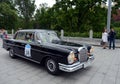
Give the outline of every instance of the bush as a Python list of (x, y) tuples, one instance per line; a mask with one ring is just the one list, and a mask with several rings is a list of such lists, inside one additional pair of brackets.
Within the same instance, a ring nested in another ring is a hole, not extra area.
[(102, 32), (94, 32), (93, 37), (94, 38), (102, 38)]
[(114, 29), (116, 33), (116, 38), (119, 39), (120, 39), (120, 27), (115, 27)]
[[(64, 36), (73, 37), (89, 37), (89, 32), (79, 33), (81, 32), (64, 32)], [(100, 38), (101, 40), (102, 36), (102, 32), (93, 32), (93, 38)], [(116, 34), (116, 38), (119, 39), (120, 39), (120, 27), (118, 28), (119, 27), (115, 28)], [(59, 35), (60, 37), (60, 32), (58, 33)]]
[(118, 22), (113, 22), (113, 24), (112, 25), (116, 27), (120, 27), (120, 21), (116, 21)]
[[(87, 32), (82, 33), (78, 32), (66, 32), (65, 31), (64, 36), (77, 37), (89, 37), (89, 33)], [(102, 33), (100, 32), (94, 32), (93, 34), (93, 38), (101, 38), (102, 37)]]
[(87, 33), (73, 32), (64, 32), (64, 36), (77, 37), (89, 37), (89, 34)]

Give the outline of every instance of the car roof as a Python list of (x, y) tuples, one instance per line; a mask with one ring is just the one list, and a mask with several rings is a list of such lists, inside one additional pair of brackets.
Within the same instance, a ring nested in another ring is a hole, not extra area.
[(17, 31), (20, 32), (35, 32), (48, 31), (52, 31), (53, 33), (54, 30), (40, 29), (24, 29), (22, 30)]

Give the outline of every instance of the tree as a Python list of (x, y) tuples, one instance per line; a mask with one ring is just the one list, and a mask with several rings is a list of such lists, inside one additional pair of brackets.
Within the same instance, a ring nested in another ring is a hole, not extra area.
[(120, 25), (120, 9), (119, 4), (120, 6), (120, 0), (114, 0), (114, 2), (115, 6), (113, 7), (112, 8), (112, 26), (114, 26), (119, 27)]
[(25, 21), (23, 22), (25, 23), (24, 26), (25, 24), (24, 28), (29, 28), (30, 26), (30, 22), (33, 18), (33, 16), (35, 9), (35, 0), (15, 0), (16, 6), (17, 8), (18, 6), (19, 16), (20, 14), (21, 18), (22, 16)]
[[(102, 23), (106, 23), (106, 16), (102, 14), (107, 14), (104, 12), (107, 12), (105, 8), (101, 8), (101, 2), (104, 0), (56, 0), (56, 4), (53, 7), (57, 16), (56, 17), (58, 23), (57, 24), (61, 26), (64, 30), (69, 31), (78, 31), (83, 32), (90, 29), (93, 29), (97, 31), (101, 30), (101, 28), (102, 28), (106, 25)], [(96, 23), (96, 24), (97, 25), (99, 25), (99, 28), (98, 30), (98, 26), (96, 26), (95, 27), (95, 24)], [(99, 18), (99, 24), (96, 20), (98, 20)], [(94, 24), (93, 22), (95, 21), (96, 21)], [(103, 25), (100, 25), (101, 23)], [(101, 12), (98, 11), (100, 10)], [(96, 16), (98, 17), (95, 17)]]
[(11, 8), (10, 4), (4, 3), (6, 2), (1, 2), (0, 5), (0, 11), (1, 9), (0, 14), (0, 27), (3, 28), (8, 29), (6, 30), (15, 29), (16, 28), (17, 16), (17, 14), (15, 10), (11, 9)]
[(52, 11), (53, 13), (52, 9), (48, 8), (46, 3), (43, 3), (42, 5), (41, 3), (39, 9), (36, 10), (35, 19), (36, 20), (35, 24), (35, 28), (49, 29), (51, 28), (52, 18), (52, 14), (53, 16)]
[(40, 9), (38, 9), (35, 16), (35, 20), (37, 21), (36, 23), (40, 24), (40, 27), (43, 28), (49, 28), (53, 29), (58, 30), (64, 29), (65, 31), (72, 32), (87, 32), (91, 29), (92, 29), (97, 32), (101, 32), (106, 25), (107, 15), (107, 10), (106, 8), (102, 8), (101, 5), (102, 4), (101, 2), (105, 3), (105, 1), (101, 0), (56, 0), (56, 4), (53, 4), (55, 5), (51, 8), (48, 8), (48, 7), (44, 5), (44, 6), (41, 5)]

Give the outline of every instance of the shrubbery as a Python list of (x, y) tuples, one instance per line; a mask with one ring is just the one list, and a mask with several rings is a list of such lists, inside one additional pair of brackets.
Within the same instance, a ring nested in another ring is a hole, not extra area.
[(120, 27), (115, 27), (116, 37), (118, 39), (120, 39)]
[(75, 32), (64, 32), (64, 36), (77, 37), (89, 37), (89, 33), (85, 33)]
[[(75, 37), (89, 37), (89, 32), (79, 33), (81, 32), (64, 32), (64, 36)], [(102, 36), (102, 32), (93, 32), (93, 38), (101, 38)], [(118, 39), (120, 39), (120, 27), (115, 27), (116, 37)]]
[(102, 38), (102, 32), (94, 32), (93, 37), (94, 38)]
[[(66, 32), (65, 31), (64, 36), (77, 37), (89, 37), (89, 32), (79, 33), (81, 32)], [(93, 38), (101, 38), (102, 33), (100, 32), (94, 32), (93, 34)]]

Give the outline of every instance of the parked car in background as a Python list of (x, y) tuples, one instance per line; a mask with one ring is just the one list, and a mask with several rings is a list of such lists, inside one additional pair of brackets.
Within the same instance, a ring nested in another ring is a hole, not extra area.
[(78, 44), (70, 42), (62, 41), (57, 35), (55, 31), (51, 30), (33, 29), (28, 29), (26, 30), (20, 30), (16, 32), (13, 38), (14, 39), (4, 39), (3, 42), (3, 48), (4, 48), (9, 51), (9, 56), (13, 58), (14, 58), (17, 56), (21, 57), (34, 62), (39, 63), (45, 64), (45, 66), (48, 72), (52, 74), (57, 74), (60, 72), (58, 71), (73, 72), (82, 68), (86, 68), (94, 60), (94, 56), (92, 53), (92, 47), (87, 45), (85, 46), (81, 44)]

